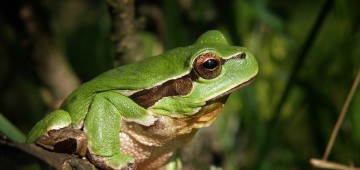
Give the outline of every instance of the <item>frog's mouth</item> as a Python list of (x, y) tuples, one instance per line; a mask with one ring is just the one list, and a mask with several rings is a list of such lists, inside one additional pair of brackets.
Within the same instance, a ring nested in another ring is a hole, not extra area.
[(239, 89), (250, 84), (251, 83), (255, 80), (256, 76), (253, 77), (243, 83), (238, 85), (234, 87), (222, 94), (211, 99), (206, 102), (206, 105), (216, 102), (221, 102), (225, 103), (227, 99), (230, 94), (230, 93), (234, 92), (234, 91)]

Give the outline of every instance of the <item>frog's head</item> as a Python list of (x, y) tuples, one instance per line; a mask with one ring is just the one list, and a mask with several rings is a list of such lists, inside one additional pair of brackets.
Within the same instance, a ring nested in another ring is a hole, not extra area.
[(161, 84), (153, 88), (135, 94), (131, 97), (138, 101), (145, 101), (141, 104), (154, 114), (163, 115), (181, 119), (188, 120), (197, 124), (198, 128), (209, 125), (217, 116), (222, 107), (225, 102), (228, 95), (235, 90), (248, 84), (254, 79), (258, 72), (258, 65), (256, 60), (252, 54), (246, 49), (242, 47), (230, 46), (223, 35), (218, 31), (208, 31), (198, 38), (195, 44), (191, 46), (183, 48), (179, 48), (171, 51), (172, 55), (166, 55), (177, 59), (175, 63), (179, 65), (183, 65), (184, 69), (176, 77)]

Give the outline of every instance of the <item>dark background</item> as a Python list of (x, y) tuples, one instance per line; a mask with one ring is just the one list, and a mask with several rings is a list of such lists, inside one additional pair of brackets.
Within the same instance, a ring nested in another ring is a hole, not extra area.
[[(144, 57), (152, 56), (176, 47), (190, 45), (206, 30), (217, 29), (223, 32), (231, 44), (245, 47), (254, 53), (259, 63), (260, 71), (256, 81), (232, 95), (218, 120), (210, 127), (201, 130), (189, 145), (182, 150), (181, 154), (185, 168), (191, 165), (195, 169), (209, 169), (210, 165), (228, 169), (310, 169), (309, 159), (322, 157), (331, 133), (360, 65), (360, 1), (352, 0), (304, 0), (300, 1), (262, 0), (227, 0), (223, 1), (209, 0), (138, 0), (134, 5), (136, 36), (142, 43), (134, 49), (139, 49)], [(133, 61), (123, 61), (115, 57), (114, 33), (111, 28), (112, 21), (106, 1), (65, 0), (59, 1), (42, 0), (44, 1), (10, 1), (0, 7), (0, 112), (26, 135), (32, 126), (46, 114), (55, 108), (62, 99), (81, 82), (85, 82), (99, 74), (118, 65)], [(360, 91), (356, 91), (329, 157), (330, 161), (360, 166)], [(69, 77), (56, 75), (52, 69), (62, 65), (63, 58), (69, 63)], [(50, 56), (58, 56), (61, 60), (52, 60)]]

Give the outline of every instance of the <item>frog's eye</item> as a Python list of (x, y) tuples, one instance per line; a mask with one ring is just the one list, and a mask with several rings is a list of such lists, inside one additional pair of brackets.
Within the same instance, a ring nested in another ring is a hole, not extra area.
[(194, 68), (197, 74), (201, 77), (205, 79), (211, 79), (216, 77), (220, 74), (222, 66), (222, 60), (217, 54), (211, 53), (203, 53), (197, 57), (194, 64)]

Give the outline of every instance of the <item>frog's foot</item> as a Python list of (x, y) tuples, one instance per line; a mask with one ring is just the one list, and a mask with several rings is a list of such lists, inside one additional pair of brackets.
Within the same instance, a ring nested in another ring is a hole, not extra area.
[(83, 157), (85, 156), (87, 148), (87, 137), (85, 133), (83, 131), (74, 129), (69, 127), (54, 130), (50, 130), (47, 135), (43, 135), (37, 138), (35, 142), (38, 145), (46, 149), (56, 152), (73, 154), (77, 154)]
[(136, 167), (135, 160), (130, 156), (124, 154), (118, 153), (112, 156), (108, 157), (96, 156), (98, 155), (91, 154), (89, 150), (88, 149), (86, 156), (90, 162), (96, 166), (97, 167), (103, 169), (107, 169), (126, 170), (132, 170), (136, 169)]

